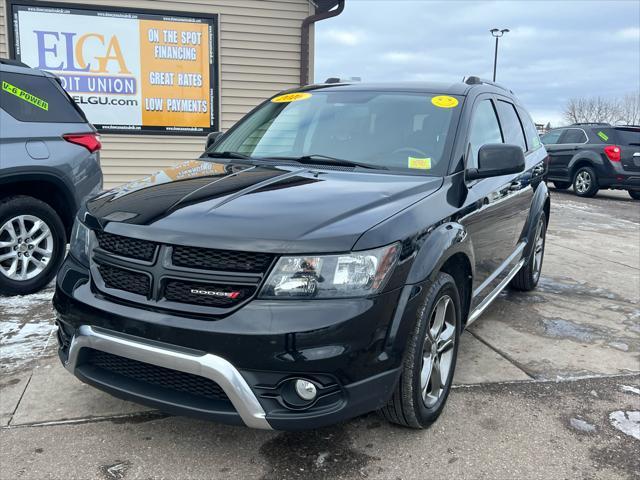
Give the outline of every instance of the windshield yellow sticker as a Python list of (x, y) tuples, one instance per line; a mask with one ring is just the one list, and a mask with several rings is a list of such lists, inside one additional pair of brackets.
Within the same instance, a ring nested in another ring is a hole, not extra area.
[(5, 81), (2, 81), (2, 90), (7, 92), (19, 98), (24, 101), (29, 103), (43, 110), (48, 111), (48, 102), (17, 87)]
[(440, 96), (436, 96), (431, 99), (431, 102), (434, 106), (442, 108), (453, 108), (457, 106), (459, 102), (456, 98), (450, 96), (442, 95)]
[(292, 93), (288, 94), (280, 95), (271, 99), (271, 102), (276, 103), (286, 103), (309, 99), (312, 95), (311, 93), (303, 92), (298, 92), (296, 93)]
[(408, 157), (408, 168), (415, 169), (422, 169), (427, 170), (431, 169), (431, 158), (424, 158)]
[(598, 131), (598, 135), (603, 141), (607, 142), (609, 138), (604, 132), (600, 131), (599, 133)]

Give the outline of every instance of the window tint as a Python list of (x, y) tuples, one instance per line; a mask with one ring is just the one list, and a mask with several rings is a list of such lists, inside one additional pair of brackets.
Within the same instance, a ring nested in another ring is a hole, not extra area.
[(564, 130), (552, 130), (541, 137), (541, 142), (545, 145), (549, 145), (558, 144), (559, 138), (563, 131)]
[(522, 148), (523, 152), (527, 150), (524, 135), (521, 124), (514, 107), (511, 103), (498, 100), (497, 104), (497, 108), (502, 128), (503, 134), (505, 139), (505, 143), (519, 146)]
[(566, 144), (579, 143), (583, 143), (587, 142), (587, 137), (582, 129), (571, 128), (566, 130), (559, 143)]
[(627, 145), (640, 146), (640, 128), (624, 127), (619, 127), (615, 129), (618, 143), (623, 146)]
[(477, 106), (471, 121), (470, 133), (471, 155), (467, 167), (473, 167), (477, 166), (477, 162), (478, 152), (481, 147), (486, 144), (497, 143), (503, 143), (500, 127), (498, 121), (492, 102), (489, 100), (483, 100)]
[(5, 72), (0, 72), (0, 107), (19, 121), (30, 122), (79, 123), (86, 120), (55, 80), (46, 77)]
[(536, 128), (531, 118), (527, 112), (523, 109), (519, 107), (516, 107), (518, 113), (525, 132), (525, 136), (527, 144), (527, 151), (533, 151), (539, 148), (542, 144)]

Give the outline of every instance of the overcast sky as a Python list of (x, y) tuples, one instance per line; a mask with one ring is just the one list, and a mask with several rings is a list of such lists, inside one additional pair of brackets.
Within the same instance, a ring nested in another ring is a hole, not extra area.
[(360, 76), (365, 81), (458, 81), (471, 74), (491, 79), (493, 66), (494, 40), (488, 30), (495, 27), (511, 29), (500, 41), (497, 80), (513, 90), (538, 122), (562, 123), (562, 108), (568, 98), (579, 96), (618, 96), (640, 90), (640, 0), (502, 1), (462, 1), (346, 0), (346, 6), (342, 15), (317, 23), (316, 30), (315, 81), (322, 81), (331, 76)]

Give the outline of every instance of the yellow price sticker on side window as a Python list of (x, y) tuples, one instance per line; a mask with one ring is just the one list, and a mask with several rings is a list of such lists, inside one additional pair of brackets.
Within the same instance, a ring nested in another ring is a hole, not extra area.
[(280, 95), (271, 99), (271, 102), (276, 103), (286, 103), (309, 99), (312, 95), (311, 93), (303, 92), (298, 92), (296, 93), (292, 93)]
[(408, 168), (415, 169), (422, 169), (427, 170), (431, 169), (431, 158), (424, 158), (408, 157)]

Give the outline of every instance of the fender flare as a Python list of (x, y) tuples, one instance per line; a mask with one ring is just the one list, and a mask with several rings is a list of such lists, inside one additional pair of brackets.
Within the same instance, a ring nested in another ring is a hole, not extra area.
[(423, 236), (419, 246), (410, 271), (398, 302), (398, 306), (388, 327), (383, 350), (380, 355), (380, 360), (386, 360), (390, 358), (402, 358), (407, 336), (413, 325), (426, 295), (429, 283), (434, 281), (437, 274), (448, 259), (461, 252), (466, 255), (471, 266), (471, 276), (475, 274), (475, 265), (473, 249), (470, 239), (464, 226), (456, 222), (441, 223)]
[(468, 234), (464, 226), (456, 222), (445, 222), (435, 228), (425, 236), (423, 241), (417, 250), (411, 269), (406, 280), (406, 284), (415, 284), (420, 283), (428, 279), (433, 279), (435, 275), (449, 258), (458, 253), (462, 253), (466, 255), (471, 266), (472, 275), (475, 275), (475, 257), (472, 243)]
[[(14, 168), (3, 169), (0, 173), (0, 192), (7, 191), (7, 186), (20, 183), (21, 184), (32, 182), (43, 182), (52, 185), (59, 194), (64, 203), (69, 209), (70, 217), (69, 221), (73, 224), (73, 218), (79, 207), (79, 203), (74, 193), (74, 186), (54, 169), (45, 168), (41, 167), (36, 169), (29, 167), (16, 167)], [(66, 233), (69, 234), (71, 226), (67, 224), (63, 212), (58, 212), (69, 231)], [(37, 194), (32, 196), (38, 198)]]
[(529, 210), (529, 214), (526, 222), (523, 228), (520, 238), (521, 241), (527, 241), (523, 253), (523, 258), (528, 259), (533, 247), (533, 237), (535, 234), (535, 229), (542, 213), (546, 211), (547, 217), (547, 226), (549, 221), (550, 196), (549, 193), (548, 188), (544, 182), (541, 182), (536, 188)]
[(578, 164), (581, 162), (586, 162), (590, 164), (590, 166), (597, 167), (604, 167), (604, 162), (600, 155), (594, 152), (590, 151), (581, 151), (572, 157), (568, 165), (567, 170), (568, 176), (572, 181), (575, 171), (577, 163)]

